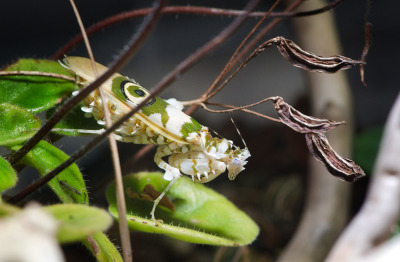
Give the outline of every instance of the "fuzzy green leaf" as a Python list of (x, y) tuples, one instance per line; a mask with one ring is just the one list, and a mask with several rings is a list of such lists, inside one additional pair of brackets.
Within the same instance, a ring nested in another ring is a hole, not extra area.
[[(72, 164), (49, 182), (48, 184), (53, 191), (54, 191), (63, 203), (71, 203), (88, 204), (88, 196), (86, 187), (81, 173), (76, 164)], [(26, 165), (31, 166), (38, 170), (41, 175), (45, 175), (69, 158), (69, 156), (57, 148), (42, 140), (38, 145), (27, 154), (20, 162)], [(17, 150), (21, 147), (13, 147), (12, 150)]]
[[(129, 226), (133, 230), (138, 230), (153, 233), (159, 233), (188, 242), (204, 244), (227, 246), (238, 246), (250, 244), (257, 237), (259, 230), (256, 224), (243, 212), (237, 208), (223, 196), (208, 188), (203, 185), (194, 183), (189, 179), (183, 177), (177, 180), (166, 195), (174, 204), (168, 208), (158, 205), (155, 215), (157, 219), (161, 219), (165, 222), (155, 222), (149, 219), (150, 213), (153, 203), (151, 200), (142, 200), (147, 198), (143, 191), (147, 184), (153, 185), (156, 191), (162, 192), (169, 182), (164, 180), (162, 174), (158, 172), (151, 173), (143, 172), (124, 177), (124, 190), (127, 203), (127, 217)], [(107, 198), (110, 204), (109, 210), (114, 217), (118, 218), (115, 196), (115, 185), (111, 184), (107, 190)], [(176, 211), (171, 211), (173, 206)]]
[(112, 224), (112, 218), (107, 212), (99, 208), (91, 207), (83, 205), (73, 204), (58, 204), (54, 205), (44, 207), (44, 209), (53, 215), (57, 220), (61, 222), (57, 235), (58, 240), (62, 243), (72, 242), (84, 239), (88, 236), (105, 230)]
[[(20, 75), (16, 76), (0, 76), (0, 103), (7, 102), (24, 108), (31, 112), (36, 113), (49, 109), (61, 101), (63, 97), (69, 94), (76, 89), (74, 82), (51, 77), (37, 76), (27, 76)], [(6, 71), (35, 71), (55, 73), (73, 77), (71, 73), (55, 61), (34, 59), (20, 59), (19, 61), (6, 68)]]
[(17, 106), (6, 103), (2, 103), (0, 106), (0, 146), (10, 146), (17, 145), (21, 144), (33, 136), (34, 133), (36, 133), (38, 128), (40, 128), (40, 119), (39, 119), (24, 109)]
[(4, 158), (0, 157), (0, 192), (4, 190), (12, 187), (16, 184), (17, 180), (17, 176), (15, 172), (11, 166)]
[(115, 246), (108, 238), (104, 233), (100, 232), (98, 232), (82, 241), (82, 242), (93, 254), (96, 258), (98, 262), (123, 262), (122, 258), (120, 254)]

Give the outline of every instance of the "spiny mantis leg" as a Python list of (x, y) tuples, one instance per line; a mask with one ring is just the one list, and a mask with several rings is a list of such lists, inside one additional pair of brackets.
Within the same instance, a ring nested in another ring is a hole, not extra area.
[(172, 179), (168, 185), (164, 190), (153, 202), (154, 202), (152, 210), (150, 214), (151, 214), (151, 219), (154, 221), (156, 221), (155, 216), (155, 210), (157, 206), (161, 200), (171, 187), (174, 183), (179, 177), (175, 177), (177, 178)]
[(171, 166), (166, 162), (162, 159), (162, 158), (171, 154), (175, 152), (178, 152), (177, 149), (173, 150), (169, 149), (169, 145), (162, 145), (157, 147), (157, 150), (155, 155), (154, 158), (155, 163), (162, 169), (165, 171), (164, 178), (165, 180), (170, 181), (181, 176), (180, 170), (176, 168)]

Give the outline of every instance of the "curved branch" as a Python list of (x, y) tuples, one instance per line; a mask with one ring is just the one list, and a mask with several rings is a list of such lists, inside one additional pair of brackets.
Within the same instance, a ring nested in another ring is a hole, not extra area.
[[(368, 191), (366, 199), (361, 209), (344, 232), (337, 242), (329, 255), (327, 261), (331, 262), (336, 261), (365, 261), (371, 257), (378, 247), (388, 237), (395, 226), (399, 218), (400, 208), (400, 162), (398, 158), (400, 154), (400, 92), (390, 113), (385, 129), (370, 187)], [(400, 242), (397, 239), (397, 250)], [(374, 260), (378, 262), (383, 260)]]
[(56, 78), (68, 81), (74, 82), (75, 80), (76, 79), (65, 75), (54, 73), (49, 72), (33, 71), (0, 71), (0, 76), (16, 76), (20, 75), (27, 76), (39, 76)]
[[(207, 111), (215, 113), (223, 113), (237, 111), (241, 111), (258, 116), (259, 117), (263, 118), (276, 122), (282, 123), (283, 122), (279, 119), (274, 118), (248, 109), (246, 108), (253, 106), (253, 105), (254, 104), (240, 107), (238, 107), (230, 105), (221, 104), (209, 102), (205, 102), (207, 103), (201, 103), (201, 106)], [(231, 108), (230, 109), (224, 110), (214, 110), (207, 107), (206, 104), (218, 106), (227, 108)]]
[[(246, 11), (238, 10), (229, 10), (209, 7), (189, 6), (170, 6), (164, 8), (162, 11), (163, 14), (196, 14), (201, 15), (224, 16), (242, 16)], [(145, 9), (134, 10), (125, 12), (109, 17), (102, 21), (91, 26), (86, 30), (88, 35), (93, 34), (104, 28), (117, 23), (147, 15), (151, 10), (151, 8), (143, 8)], [(270, 17), (293, 17), (313, 15), (328, 11), (335, 7), (345, 0), (336, 0), (331, 3), (321, 8), (302, 12), (274, 12), (270, 14)], [(55, 60), (60, 58), (75, 46), (82, 41), (82, 35), (78, 34), (65, 45), (58, 50), (50, 57)], [(265, 12), (252, 12), (248, 15), (251, 17), (261, 17), (265, 15)]]
[[(240, 60), (256, 46), (262, 38), (280, 22), (281, 22), (283, 18), (275, 18), (264, 28), (250, 41), (238, 53), (235, 58), (229, 61), (230, 66), (223, 70), (222, 74), (224, 71), (227, 72), (231, 71), (234, 66), (238, 64)], [(212, 95), (208, 95), (206, 99), (210, 99), (214, 95), (224, 88), (229, 82), (240, 70), (244, 64), (242, 63), (227, 79), (218, 86), (216, 85), (220, 82), (214, 81), (211, 87), (207, 90), (208, 94), (212, 92)], [(285, 11), (289, 11), (293, 10), (299, 6), (304, 0), (297, 0), (288, 7), (287, 7)], [(193, 112), (194, 107), (190, 108)], [(223, 79), (220, 76), (219, 79)]]

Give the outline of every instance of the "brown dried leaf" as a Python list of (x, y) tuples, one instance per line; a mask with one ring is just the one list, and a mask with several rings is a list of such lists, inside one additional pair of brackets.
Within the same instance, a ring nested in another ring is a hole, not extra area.
[(310, 151), (315, 158), (324, 165), (331, 174), (337, 177), (342, 180), (349, 182), (354, 182), (365, 175), (364, 171), (356, 164), (352, 160), (342, 157), (335, 152), (330, 145), (325, 135), (326, 134), (307, 133), (309, 134), (305, 134), (307, 145)]
[(278, 113), (280, 118), (284, 124), (288, 126), (297, 132), (302, 133), (324, 133), (340, 125), (345, 123), (344, 121), (340, 122), (325, 119), (321, 119), (305, 115), (295, 109), (290, 105), (285, 102), (281, 97), (278, 96), (273, 99), (274, 106)]
[(291, 40), (285, 38), (281, 36), (278, 36), (265, 42), (254, 51), (249, 57), (246, 61), (246, 63), (251, 59), (256, 56), (267, 48), (275, 44), (282, 55), (282, 56), (294, 66), (298, 67), (311, 72), (336, 73), (337, 71), (351, 68), (357, 65), (362, 65), (366, 62), (351, 59), (343, 56), (338, 55), (334, 56), (326, 57), (322, 57), (302, 49)]
[[(361, 61), (365, 63), (369, 50), (372, 44), (372, 40), (371, 33), (372, 24), (368, 22), (366, 22), (365, 27), (365, 43), (361, 58)], [(364, 64), (360, 65), (360, 70), (361, 82), (365, 85), (363, 86), (367, 86), (365, 80), (364, 75)]]

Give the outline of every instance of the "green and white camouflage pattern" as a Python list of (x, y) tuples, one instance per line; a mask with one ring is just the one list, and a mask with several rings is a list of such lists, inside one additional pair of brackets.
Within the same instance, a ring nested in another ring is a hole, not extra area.
[[(157, 165), (165, 171), (164, 179), (170, 181), (180, 177), (182, 173), (190, 176), (196, 182), (204, 183), (212, 180), (227, 170), (229, 179), (233, 180), (243, 169), (250, 154), (247, 148), (242, 149), (233, 145), (232, 141), (222, 138), (212, 137), (207, 128), (199, 123), (197, 121), (163, 99), (157, 97), (151, 100), (132, 117), (116, 130), (117, 140), (139, 144), (153, 144), (158, 145), (154, 160)], [(149, 92), (135, 81), (116, 73), (100, 86), (104, 91), (105, 101), (110, 111), (113, 123), (127, 113), (149, 95)], [(83, 88), (91, 83), (96, 79), (90, 60), (86, 58), (70, 56), (63, 59), (62, 64), (76, 75), (79, 86)], [(98, 89), (89, 95), (84, 101), (86, 106), (81, 109), (92, 116), (101, 124), (105, 125), (104, 113)], [(99, 76), (108, 69), (104, 66), (96, 63), (96, 69)], [(162, 160), (169, 155), (168, 162)]]

